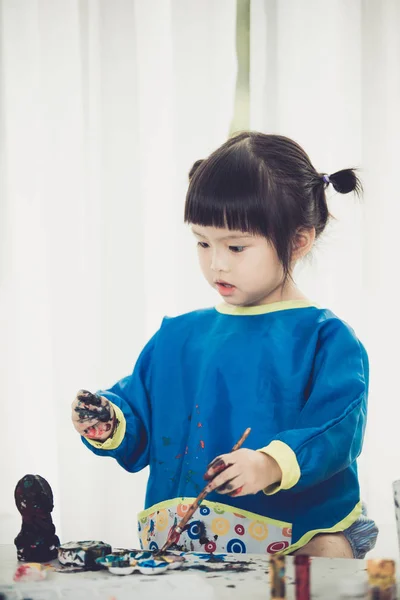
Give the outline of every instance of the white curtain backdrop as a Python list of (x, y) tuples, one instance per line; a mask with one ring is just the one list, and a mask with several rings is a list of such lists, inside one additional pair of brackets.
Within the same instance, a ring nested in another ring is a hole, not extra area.
[[(54, 521), (62, 541), (99, 538), (118, 546), (136, 546), (136, 512), (142, 508), (147, 473), (127, 474), (111, 459), (98, 458), (84, 448), (70, 422), (70, 404), (80, 386), (93, 390), (109, 385), (131, 371), (141, 347), (157, 328), (162, 318), (217, 302), (198, 270), (194, 244), (182, 221), (187, 172), (195, 159), (205, 156), (227, 138), (233, 113), (236, 76), (236, 2), (230, 0), (0, 0), (0, 306), (1, 458), (0, 543), (11, 543), (21, 524), (13, 499), (14, 484), (26, 473), (37, 473), (49, 480), (55, 495)], [(397, 343), (400, 333), (397, 299), (396, 238), (400, 212), (397, 194), (397, 164), (400, 154), (400, 37), (400, 0), (251, 0), (250, 128), (291, 136), (303, 145), (317, 168), (327, 173), (349, 166), (359, 166), (366, 193), (362, 204), (346, 196), (331, 197), (330, 209), (336, 219), (312, 256), (299, 270), (298, 278), (308, 295), (349, 321), (367, 346), (372, 364), (369, 428), (361, 468), (363, 496), (383, 532), (374, 555), (397, 555), (391, 482), (400, 476), (400, 463)]]

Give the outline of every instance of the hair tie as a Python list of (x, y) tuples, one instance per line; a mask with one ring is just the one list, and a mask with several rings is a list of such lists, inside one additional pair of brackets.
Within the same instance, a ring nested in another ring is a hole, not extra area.
[(326, 174), (324, 174), (322, 178), (325, 184), (326, 183), (328, 186), (330, 182), (330, 176)]

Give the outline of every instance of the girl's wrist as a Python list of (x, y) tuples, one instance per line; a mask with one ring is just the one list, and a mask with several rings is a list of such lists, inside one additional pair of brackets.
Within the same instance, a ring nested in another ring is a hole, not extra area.
[(262, 457), (260, 461), (261, 465), (262, 472), (260, 478), (263, 483), (261, 490), (271, 486), (276, 485), (281, 483), (282, 477), (282, 471), (278, 463), (274, 458), (262, 451), (258, 451), (259, 455)]

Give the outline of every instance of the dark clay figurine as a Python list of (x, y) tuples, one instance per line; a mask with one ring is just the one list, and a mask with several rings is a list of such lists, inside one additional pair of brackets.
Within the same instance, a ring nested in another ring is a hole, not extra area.
[(17, 508), (22, 516), (22, 523), (21, 530), (14, 541), (17, 548), (17, 554), (18, 560), (26, 562), (46, 562), (55, 559), (58, 553), (59, 539), (55, 533), (55, 527), (52, 521), (51, 514), (54, 505), (52, 491), (47, 481), (39, 475), (27, 474), (17, 483), (14, 494)]

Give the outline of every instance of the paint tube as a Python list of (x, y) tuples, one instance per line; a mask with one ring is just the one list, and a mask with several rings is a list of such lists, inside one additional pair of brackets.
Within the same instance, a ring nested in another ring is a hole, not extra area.
[(310, 557), (306, 555), (296, 555), (294, 559), (295, 567), (295, 580), (296, 600), (310, 600)]
[(270, 594), (271, 600), (284, 600), (286, 597), (286, 565), (284, 556), (271, 555), (269, 563), (270, 571)]
[(370, 559), (367, 562), (367, 567), (369, 590), (369, 594), (368, 596), (370, 600), (396, 600), (396, 579), (395, 564), (394, 560), (386, 559), (378, 560)]

